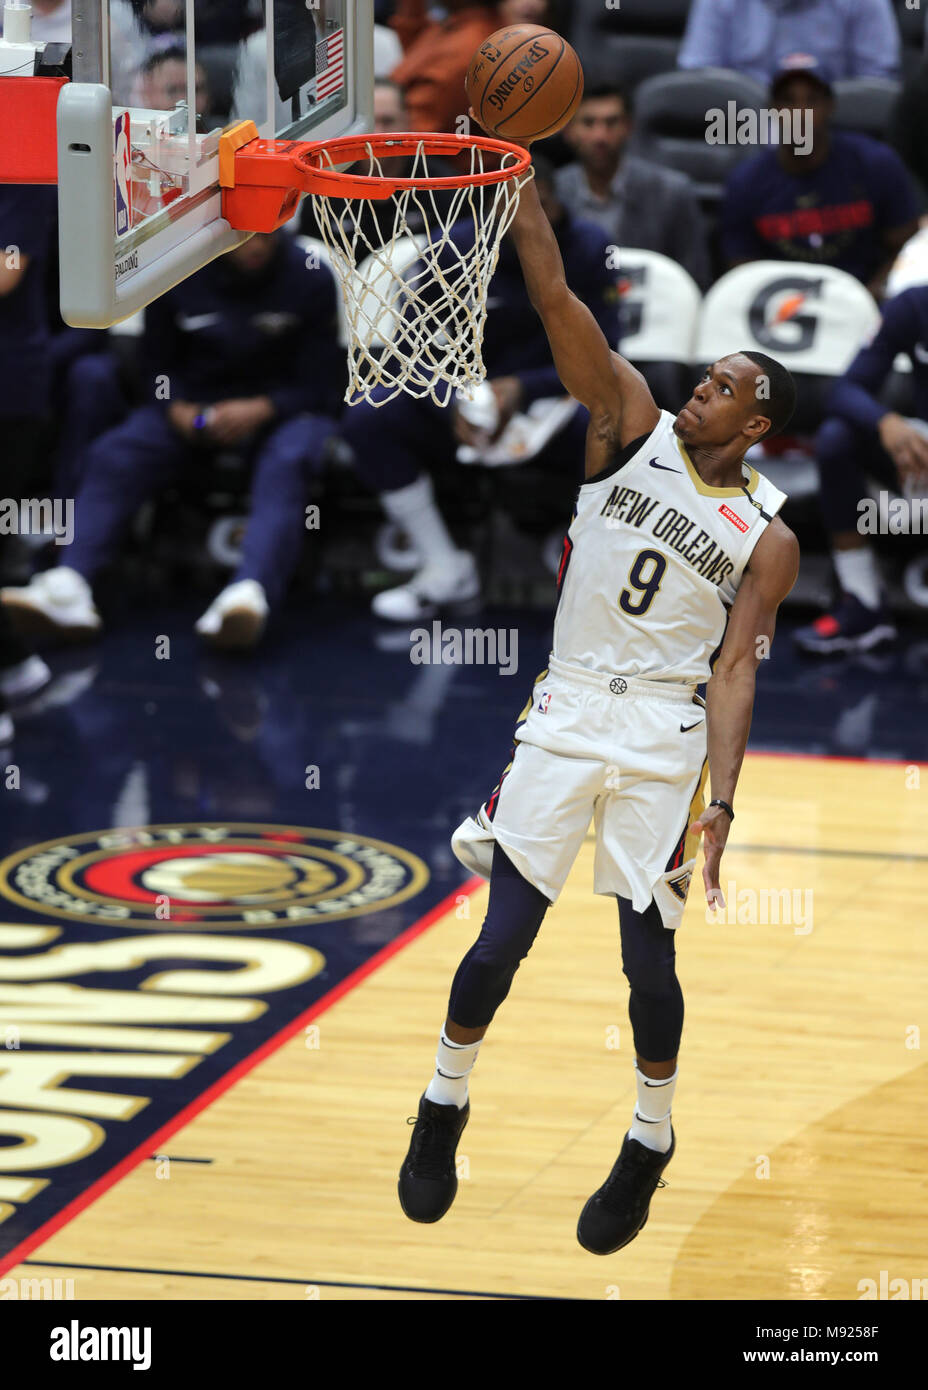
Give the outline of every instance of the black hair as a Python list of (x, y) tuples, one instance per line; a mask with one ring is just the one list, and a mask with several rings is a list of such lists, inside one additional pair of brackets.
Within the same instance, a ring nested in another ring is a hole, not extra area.
[(764, 353), (752, 350), (744, 350), (739, 354), (748, 358), (762, 369), (765, 379), (765, 389), (763, 393), (755, 393), (762, 413), (771, 419), (771, 425), (768, 434), (773, 435), (783, 430), (793, 415), (796, 404), (796, 386), (791, 374), (783, 364)]
[(146, 75), (150, 74), (167, 61), (179, 61), (186, 64), (186, 51), (184, 47), (178, 44), (173, 44), (165, 48), (157, 49), (147, 57), (141, 65), (140, 71)]
[(582, 102), (611, 98), (619, 99), (623, 104), (625, 113), (630, 117), (634, 114), (634, 98), (630, 89), (616, 82), (598, 82), (586, 87), (583, 94)]

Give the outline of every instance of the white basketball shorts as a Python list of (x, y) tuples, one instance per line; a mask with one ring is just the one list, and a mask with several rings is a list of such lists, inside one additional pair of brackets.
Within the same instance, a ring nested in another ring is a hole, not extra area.
[(675, 929), (681, 921), (700, 839), (687, 830), (702, 812), (708, 771), (705, 704), (692, 686), (597, 674), (553, 660), (537, 680), (516, 729), (514, 756), (487, 802), (458, 828), (451, 840), (455, 855), (470, 871), (489, 879), (494, 843), (498, 843), (521, 874), (553, 902), (562, 889), (592, 820), (595, 828), (594, 892), (628, 898), (639, 913), (656, 900), (665, 927)]

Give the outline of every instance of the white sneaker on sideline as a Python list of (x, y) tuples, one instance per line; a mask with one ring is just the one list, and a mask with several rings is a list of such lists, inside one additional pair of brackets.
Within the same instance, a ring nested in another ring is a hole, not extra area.
[(60, 566), (35, 575), (26, 587), (0, 589), (0, 598), (14, 627), (19, 632), (44, 636), (50, 635), (76, 642), (89, 640), (98, 635), (102, 627), (100, 616), (95, 607), (91, 589), (84, 577), (70, 567)]
[(218, 596), (195, 624), (195, 631), (213, 646), (226, 649), (243, 649), (253, 647), (263, 634), (269, 611), (266, 595), (262, 585), (255, 580), (247, 579), (228, 585)]
[(427, 566), (416, 573), (406, 584), (377, 594), (372, 603), (372, 611), (376, 616), (395, 622), (406, 622), (430, 618), (441, 608), (476, 600), (480, 593), (480, 578), (474, 558), (468, 551), (457, 551), (449, 561)]
[(23, 661), (0, 670), (0, 692), (9, 700), (22, 700), (34, 694), (50, 682), (52, 675), (48, 665), (37, 655), (29, 655)]

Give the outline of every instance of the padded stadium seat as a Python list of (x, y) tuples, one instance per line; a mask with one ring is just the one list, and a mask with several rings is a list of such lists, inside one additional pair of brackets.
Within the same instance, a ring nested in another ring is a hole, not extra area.
[[(704, 299), (696, 340), (696, 362), (700, 367), (736, 350), (751, 349), (768, 353), (788, 367), (797, 382), (797, 410), (787, 433), (806, 436), (813, 434), (824, 417), (824, 402), (834, 380), (845, 372), (862, 344), (880, 324), (879, 308), (868, 290), (850, 274), (830, 266), (810, 266), (780, 261), (756, 261), (732, 269), (713, 286)], [(817, 478), (806, 465), (798, 474), (793, 464), (772, 460), (761, 468), (794, 499), (817, 489)]]
[(620, 350), (642, 373), (661, 408), (678, 410), (682, 393), (688, 393), (692, 383), (692, 362), (701, 303), (700, 289), (686, 270), (672, 259), (653, 251), (622, 247), (620, 253), (621, 333)]
[(901, 84), (893, 80), (873, 77), (838, 80), (834, 85), (835, 106), (834, 111), (834, 123), (836, 127), (880, 139), (887, 139), (892, 111), (901, 92)]
[(766, 93), (759, 83), (733, 70), (710, 68), (701, 70), (687, 70), (655, 76), (642, 83), (636, 94), (636, 150), (649, 158), (687, 174), (693, 179), (699, 197), (713, 202), (720, 199), (727, 176), (736, 165), (757, 152), (755, 145), (707, 144), (707, 112), (717, 109), (727, 112), (729, 102), (734, 100), (737, 110), (760, 110), (766, 104)]
[(656, 73), (674, 71), (690, 0), (621, 0), (621, 7), (607, 8), (602, 0), (573, 0), (569, 38), (581, 57), (587, 87), (610, 81), (633, 88)]

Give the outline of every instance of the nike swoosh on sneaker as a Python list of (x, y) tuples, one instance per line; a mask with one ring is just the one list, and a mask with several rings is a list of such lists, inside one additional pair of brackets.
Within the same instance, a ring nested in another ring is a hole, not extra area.
[(663, 471), (671, 471), (679, 474), (683, 470), (678, 470), (662, 464), (658, 462), (657, 457), (649, 461), (650, 466), (654, 467)]

